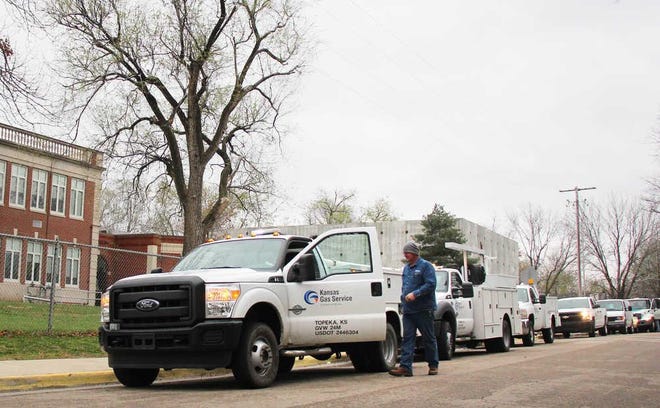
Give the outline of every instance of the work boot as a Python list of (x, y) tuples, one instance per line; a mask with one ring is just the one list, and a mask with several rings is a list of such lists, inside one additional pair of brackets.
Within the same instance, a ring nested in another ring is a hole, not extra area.
[(438, 367), (429, 367), (428, 374), (429, 375), (437, 375), (438, 373)]
[(403, 376), (408, 377), (414, 376), (413, 375), (412, 371), (407, 369), (407, 368), (399, 366), (398, 368), (393, 369), (389, 371), (389, 374), (393, 376), (399, 377)]

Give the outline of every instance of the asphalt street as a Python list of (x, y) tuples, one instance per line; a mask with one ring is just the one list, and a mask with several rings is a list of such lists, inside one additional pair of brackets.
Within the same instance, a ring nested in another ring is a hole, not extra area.
[(349, 363), (299, 368), (267, 389), (253, 390), (241, 389), (231, 376), (192, 381), (159, 382), (146, 389), (130, 389), (117, 385), (46, 390), (1, 394), (0, 401), (2, 407), (104, 407), (114, 406), (147, 407), (291, 407), (295, 406), (352, 407), (543, 407), (649, 407), (660, 405), (660, 333), (647, 333), (631, 335), (611, 335), (606, 337), (557, 339), (554, 344), (537, 343), (534, 347), (515, 347), (509, 353), (487, 354), (481, 350), (461, 350), (452, 361), (441, 363), (439, 376), (427, 376), (425, 363), (415, 363), (415, 376), (410, 378), (394, 378), (385, 373), (371, 374), (356, 374)]

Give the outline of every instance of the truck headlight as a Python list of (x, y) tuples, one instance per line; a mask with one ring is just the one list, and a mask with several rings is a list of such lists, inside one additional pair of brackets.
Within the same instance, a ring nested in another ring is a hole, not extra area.
[(591, 316), (590, 316), (589, 312), (585, 311), (581, 311), (580, 314), (582, 320), (591, 320)]
[(101, 312), (101, 322), (104, 323), (108, 323), (110, 320), (110, 296), (109, 292), (104, 292), (101, 296), (100, 300)]
[(206, 285), (205, 302), (206, 307), (205, 312), (206, 318), (229, 318), (231, 315), (236, 301), (240, 295), (240, 286), (236, 284), (229, 285), (217, 284)]

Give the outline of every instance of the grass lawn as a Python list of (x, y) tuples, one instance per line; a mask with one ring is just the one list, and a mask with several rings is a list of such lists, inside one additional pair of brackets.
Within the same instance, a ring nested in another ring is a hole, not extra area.
[(101, 357), (105, 355), (98, 344), (97, 331), (99, 325), (100, 307), (62, 304), (55, 304), (53, 323), (53, 334), (47, 334), (49, 305), (45, 303), (31, 303), (4, 301), (0, 301), (0, 360), (89, 357)]

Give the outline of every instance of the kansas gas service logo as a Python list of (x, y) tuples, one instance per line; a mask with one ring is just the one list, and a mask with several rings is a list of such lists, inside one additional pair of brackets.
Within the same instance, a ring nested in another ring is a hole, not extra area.
[(312, 290), (308, 290), (304, 295), (304, 301), (308, 304), (312, 305), (313, 304), (319, 303), (320, 299), (318, 293)]

